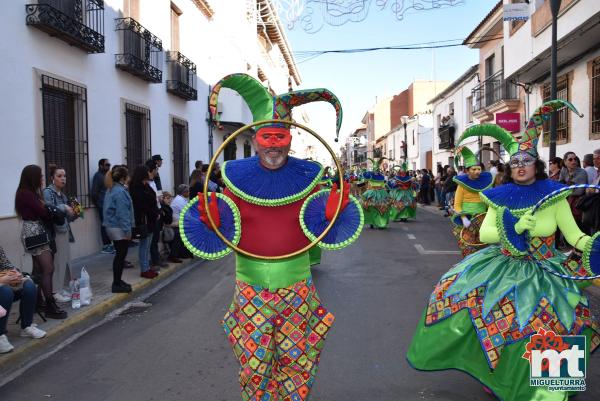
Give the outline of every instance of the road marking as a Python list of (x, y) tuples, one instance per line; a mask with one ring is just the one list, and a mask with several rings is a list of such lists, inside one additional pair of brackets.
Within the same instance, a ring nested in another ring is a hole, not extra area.
[(460, 251), (445, 251), (429, 250), (425, 250), (423, 246), (420, 244), (414, 244), (414, 245), (418, 252), (422, 255), (456, 255), (460, 254)]
[(403, 225), (401, 227), (402, 230), (407, 231), (408, 231), (408, 227), (407, 227)]
[(413, 240), (417, 239), (416, 238), (414, 235), (409, 233), (410, 234), (407, 234), (408, 239)]

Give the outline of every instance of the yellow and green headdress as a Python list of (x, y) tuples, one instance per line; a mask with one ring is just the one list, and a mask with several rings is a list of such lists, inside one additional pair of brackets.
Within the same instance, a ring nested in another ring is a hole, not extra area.
[(229, 88), (239, 93), (248, 105), (252, 114), (254, 122), (263, 120), (276, 119), (283, 122), (292, 120), (291, 112), (294, 107), (317, 101), (326, 101), (334, 106), (336, 113), (336, 136), (335, 140), (337, 143), (342, 122), (343, 113), (339, 99), (330, 91), (323, 88), (294, 91), (279, 95), (273, 95), (257, 80), (251, 76), (243, 73), (237, 73), (226, 76), (213, 87), (209, 97), (209, 107), (212, 118), (219, 122), (218, 105), (218, 96), (221, 88)]
[(466, 146), (460, 146), (455, 149), (454, 163), (457, 170), (461, 163), (462, 158), (462, 166), (466, 169), (474, 166), (478, 166), (479, 162), (475, 154)]
[(582, 118), (583, 117), (570, 102), (561, 99), (557, 99), (546, 102), (534, 111), (525, 129), (521, 134), (520, 139), (516, 140), (510, 132), (495, 124), (483, 124), (477, 125), (465, 130), (457, 142), (457, 148), (463, 140), (469, 137), (477, 137), (488, 136), (498, 140), (511, 157), (518, 152), (526, 152), (535, 157), (538, 158), (537, 146), (539, 138), (543, 131), (543, 123), (551, 117), (552, 112), (560, 109), (566, 107)]

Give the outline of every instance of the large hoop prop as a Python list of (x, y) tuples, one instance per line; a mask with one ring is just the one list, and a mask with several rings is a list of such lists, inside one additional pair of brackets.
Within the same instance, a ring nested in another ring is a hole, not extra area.
[(277, 260), (290, 258), (301, 254), (307, 251), (319, 243), (328, 233), (334, 225), (341, 211), (343, 196), (341, 196), (346, 185), (345, 181), (340, 179), (339, 189), (340, 195), (336, 210), (334, 215), (328, 226), (324, 230), (313, 242), (299, 250), (288, 254), (276, 256), (267, 256), (255, 254), (242, 249), (232, 243), (220, 232), (208, 210), (208, 191), (209, 179), (217, 159), (228, 144), (243, 132), (258, 125), (271, 124), (284, 124), (294, 126), (302, 129), (309, 133), (319, 140), (326, 148), (335, 161), (336, 167), (340, 173), (340, 177), (343, 177), (343, 170), (339, 161), (334, 152), (324, 139), (311, 129), (301, 124), (292, 121), (272, 120), (262, 120), (243, 126), (227, 137), (212, 158), (208, 167), (204, 184), (202, 198), (209, 221), (212, 228), (219, 238), (230, 248), (239, 253), (252, 258), (267, 260)]

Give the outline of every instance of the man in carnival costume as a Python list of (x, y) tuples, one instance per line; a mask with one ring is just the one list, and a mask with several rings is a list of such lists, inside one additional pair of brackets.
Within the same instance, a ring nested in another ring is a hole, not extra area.
[[(452, 220), (455, 226), (453, 231), (457, 237), (459, 246), (462, 252), (462, 256), (465, 257), (488, 245), (480, 242), (479, 233), (479, 227), (484, 218), (487, 207), (480, 197), (482, 191), (491, 187), (493, 182), (493, 177), (491, 173), (482, 170), (482, 168), (474, 153), (467, 146), (460, 146), (460, 141), (457, 146), (457, 150), (455, 158), (455, 165), (459, 168), (461, 158), (466, 174), (456, 176), (452, 179), (457, 185), (453, 206), (454, 214)], [(481, 128), (477, 128), (479, 133), (482, 133)]]
[(367, 189), (362, 195), (362, 202), (365, 218), (365, 224), (369, 224), (371, 228), (384, 229), (389, 225), (389, 202), (390, 198), (386, 188), (386, 184), (385, 177), (380, 169), (381, 163), (385, 158), (381, 157), (378, 161), (368, 158), (371, 162), (373, 167), (372, 171), (367, 171), (363, 173), (363, 178), (366, 183)]
[[(496, 138), (511, 156), (506, 177), (509, 183), (481, 192), (481, 198), (489, 207), (480, 232), (481, 241), (491, 245), (465, 258), (444, 275), (435, 287), (409, 348), (407, 358), (412, 367), (421, 370), (459, 369), (470, 374), (486, 386), (486, 390), (504, 401), (565, 401), (570, 394), (565, 391), (550, 391), (545, 387), (530, 386), (530, 352), (542, 338), (542, 349), (548, 349), (546, 331), (560, 335), (586, 335), (586, 358), (600, 343), (599, 327), (591, 317), (587, 299), (580, 288), (591, 283), (568, 278), (594, 277), (600, 273), (600, 232), (591, 237), (579, 231), (566, 199), (572, 190), (564, 190), (564, 185), (548, 179), (536, 148), (543, 123), (553, 112), (565, 106), (577, 112), (569, 102), (556, 100), (546, 103), (534, 112), (519, 142), (515, 141), (511, 134), (496, 125), (482, 125), (465, 131), (461, 139), (472, 136), (486, 135)], [(554, 242), (558, 227), (568, 242), (583, 253), (581, 259), (567, 257), (555, 249)]]
[(405, 221), (409, 218), (416, 218), (416, 197), (414, 196), (416, 184), (407, 173), (407, 165), (405, 161), (401, 166), (394, 166), (394, 168), (399, 167), (398, 171), (392, 179), (388, 180), (387, 185), (390, 190), (390, 198), (391, 204), (389, 213), (390, 215), (390, 219), (394, 221)]
[(312, 281), (308, 251), (292, 257), (281, 258), (304, 248), (317, 238), (331, 221), (341, 196), (343, 207), (332, 229), (318, 245), (326, 249), (339, 249), (355, 241), (362, 229), (363, 217), (359, 202), (348, 195), (348, 186), (342, 195), (335, 187), (330, 190), (318, 190), (317, 185), (322, 175), (322, 167), (317, 163), (288, 156), (291, 144), (291, 134), (284, 122), (291, 120), (291, 108), (295, 106), (321, 100), (331, 103), (336, 109), (338, 131), (341, 123), (342, 111), (338, 99), (327, 89), (305, 90), (273, 96), (255, 79), (245, 74), (233, 74), (222, 79), (214, 88), (209, 99), (212, 116), (217, 116), (217, 96), (222, 87), (237, 91), (249, 105), (255, 122), (270, 119), (282, 120), (282, 124), (261, 126), (252, 139), (258, 156), (225, 162), (221, 169), (226, 188), (223, 194), (211, 193), (207, 211), (203, 200), (193, 199), (181, 213), (180, 228), (185, 245), (196, 255), (210, 260), (222, 257), (232, 251), (216, 234), (208, 219), (209, 214), (220, 232), (233, 244), (257, 257), (236, 253), (236, 287), (233, 301), (223, 320), (223, 327), (240, 365), (239, 378), (242, 400), (283, 401), (306, 400), (313, 385), (324, 340), (334, 320), (333, 315), (321, 304)]

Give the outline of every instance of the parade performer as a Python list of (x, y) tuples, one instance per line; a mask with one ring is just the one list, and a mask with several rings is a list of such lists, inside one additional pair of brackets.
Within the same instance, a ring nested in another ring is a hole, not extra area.
[(320, 180), (319, 185), (322, 188), (332, 188), (333, 182), (333, 176), (335, 176), (331, 174), (331, 168), (328, 166), (326, 166)]
[(386, 184), (385, 177), (380, 169), (381, 163), (385, 158), (381, 157), (378, 161), (368, 158), (371, 162), (373, 167), (372, 171), (367, 171), (363, 173), (363, 178), (366, 183), (367, 189), (362, 195), (362, 205), (364, 210), (365, 220), (365, 224), (369, 224), (371, 228), (384, 229), (389, 225), (389, 218), (390, 198), (386, 188)]
[[(465, 258), (443, 276), (433, 291), (408, 351), (407, 359), (414, 368), (422, 370), (457, 369), (469, 373), (503, 401), (564, 401), (569, 397), (566, 391), (549, 391), (546, 387), (530, 387), (530, 364), (527, 358), (528, 344), (535, 332), (552, 331), (558, 335), (579, 334), (587, 337), (586, 356), (600, 344), (599, 326), (591, 318), (587, 299), (580, 289), (587, 281), (571, 280), (555, 274), (571, 277), (595, 276), (600, 273), (600, 241), (598, 233), (591, 237), (584, 234), (577, 227), (566, 199), (571, 191), (560, 192), (563, 185), (547, 179), (536, 149), (543, 122), (548, 119), (553, 111), (565, 106), (577, 112), (567, 101), (555, 100), (546, 103), (534, 112), (519, 142), (515, 141), (510, 133), (497, 126), (486, 125), (487, 134), (498, 139), (511, 156), (506, 177), (512, 182), (485, 191), (480, 195), (489, 208), (480, 233), (482, 241), (493, 244)], [(554, 248), (554, 236), (558, 226), (568, 242), (583, 253), (581, 260), (569, 259)], [(541, 199), (548, 199), (534, 212), (534, 207)]]
[[(457, 185), (453, 208), (454, 212), (452, 221), (455, 225), (453, 231), (458, 241), (463, 257), (467, 256), (488, 245), (481, 242), (479, 236), (479, 228), (484, 219), (487, 207), (480, 197), (482, 191), (491, 187), (493, 182), (493, 175), (489, 172), (483, 171), (481, 166), (474, 153), (466, 146), (458, 146), (455, 158), (455, 165), (458, 167), (461, 158), (466, 174), (456, 176), (452, 179)], [(458, 144), (460, 145), (462, 139), (475, 133), (480, 134), (483, 132), (475, 126), (465, 131), (459, 140)]]
[(389, 213), (391, 221), (405, 221), (409, 218), (416, 218), (416, 197), (414, 196), (415, 186), (414, 182), (407, 172), (407, 167), (406, 162), (399, 166), (394, 166), (393, 168), (399, 167), (398, 171), (392, 179), (388, 180), (387, 185), (390, 190), (390, 200), (391, 204)]
[[(312, 280), (308, 251), (294, 256), (285, 256), (308, 247), (333, 219), (342, 196), (342, 209), (333, 227), (318, 245), (323, 248), (334, 250), (349, 245), (358, 237), (363, 225), (363, 215), (358, 201), (348, 195), (349, 187), (345, 184), (343, 195), (336, 189), (317, 190), (323, 167), (316, 163), (287, 156), (291, 145), (291, 133), (285, 124), (260, 126), (252, 140), (258, 156), (225, 162), (221, 169), (226, 188), (223, 194), (210, 193), (207, 211), (203, 194), (189, 202), (180, 216), (180, 232), (188, 249), (198, 257), (214, 259), (227, 255), (232, 249), (217, 236), (209, 219), (209, 214), (218, 230), (236, 247), (236, 286), (233, 301), (223, 320), (223, 327), (240, 365), (239, 377), (242, 399), (278, 401), (306, 400), (313, 385), (324, 340), (335, 318), (321, 303)], [(320, 100), (328, 101), (336, 107), (338, 131), (341, 123), (342, 112), (338, 99), (326, 89), (296, 91), (273, 97), (256, 79), (244, 74), (233, 74), (222, 79), (214, 88), (210, 97), (211, 114), (217, 117), (217, 97), (221, 87), (235, 89), (248, 104), (256, 122), (271, 119), (290, 121), (293, 106)], [(250, 257), (240, 251), (261, 256)]]

